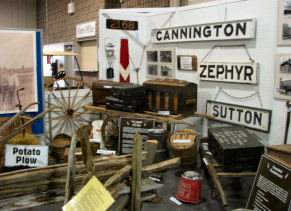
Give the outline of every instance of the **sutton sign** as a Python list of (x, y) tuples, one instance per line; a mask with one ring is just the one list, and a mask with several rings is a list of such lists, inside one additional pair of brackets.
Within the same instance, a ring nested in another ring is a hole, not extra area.
[(252, 107), (246, 107), (238, 105), (222, 103), (221, 102), (211, 101), (208, 100), (206, 104), (206, 110), (207, 114), (213, 115), (215, 118), (215, 120), (238, 125), (243, 126), (254, 129), (264, 132), (269, 132), (270, 127), (271, 111), (272, 110), (254, 108)]
[(193, 25), (172, 27), (167, 28), (155, 29), (152, 30), (152, 40), (151, 38), (152, 43), (178, 42), (193, 41), (198, 41), (221, 40), (247, 39), (255, 38), (256, 20), (254, 19), (246, 19), (242, 20), (237, 20), (221, 22), (210, 23)]

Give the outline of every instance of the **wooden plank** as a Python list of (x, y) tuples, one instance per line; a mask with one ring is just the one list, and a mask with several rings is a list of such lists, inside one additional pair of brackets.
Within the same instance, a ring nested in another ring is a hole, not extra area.
[(140, 135), (141, 134), (136, 134), (133, 140), (133, 149), (132, 168), (132, 177), (131, 196), (131, 205), (130, 210), (133, 211), (140, 211), (141, 207), (141, 177), (142, 161), (141, 157), (142, 147), (142, 139)]
[[(194, 126), (196, 125), (192, 122), (182, 120), (174, 118), (165, 117), (147, 114), (135, 113), (126, 112), (115, 110), (106, 109), (105, 107), (99, 106), (92, 106), (92, 104), (88, 104), (83, 106), (84, 109), (87, 110), (95, 111), (107, 114), (108, 115), (119, 116), (123, 116), (139, 118), (147, 118), (154, 119), (158, 122), (164, 122), (178, 124), (185, 124), (190, 126)], [(179, 117), (180, 119), (180, 116)]]
[(239, 173), (227, 172), (220, 172), (216, 173), (218, 175), (216, 176), (227, 177), (240, 177), (255, 176), (256, 174), (256, 172), (243, 172)]
[(176, 157), (178, 158), (174, 158), (169, 160), (163, 161), (159, 163), (150, 165), (145, 167), (143, 167), (142, 171), (145, 173), (149, 174), (150, 173), (162, 171), (169, 168), (173, 168), (178, 166), (179, 164), (180, 166), (180, 157)]

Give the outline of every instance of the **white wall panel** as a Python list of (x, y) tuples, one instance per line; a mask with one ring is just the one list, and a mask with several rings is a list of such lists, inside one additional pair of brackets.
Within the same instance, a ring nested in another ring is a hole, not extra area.
[[(105, 12), (119, 19), (139, 20), (139, 34), (144, 34), (143, 43), (150, 39), (150, 32), (152, 28), (187, 25), (212, 22), (253, 18), (257, 20), (256, 38), (251, 40), (217, 41), (158, 44), (151, 44), (150, 47), (166, 48), (171, 47), (176, 47), (176, 54), (183, 55), (188, 55), (195, 54), (200, 62), (214, 45), (246, 45), (248, 51), (253, 60), (259, 63), (259, 83), (255, 85), (237, 84), (218, 82), (197, 81), (197, 73), (176, 70), (175, 75), (176, 78), (193, 82), (199, 84), (198, 93), (198, 112), (205, 113), (206, 99), (221, 101), (227, 103), (261, 108), (260, 98), (256, 96), (245, 99), (239, 99), (233, 98), (221, 93), (215, 98), (220, 87), (230, 95), (240, 98), (251, 95), (257, 91), (259, 92), (262, 104), (262, 108), (272, 110), (271, 128), (270, 133), (255, 132), (261, 139), (264, 144), (283, 144), (286, 116), (286, 110), (285, 101), (276, 100), (273, 96), (274, 90), (274, 66), (275, 54), (278, 52), (283, 53), (290, 52), (290, 47), (277, 47), (277, 0), (242, 0), (224, 1), (222, 0), (208, 3), (198, 4), (191, 6), (176, 8), (176, 12), (172, 12), (173, 8), (169, 8), (169, 11), (163, 10), (158, 14), (157, 10), (148, 11), (142, 16), (141, 10), (137, 10), (138, 18), (130, 17), (126, 14), (128, 10), (119, 10), (116, 16), (117, 10), (102, 10), (101, 13)], [(247, 62), (249, 59), (244, 49), (240, 47), (226, 48), (221, 47), (214, 50), (206, 60), (210, 62)], [(107, 30), (104, 25), (106, 17), (102, 15), (100, 17), (100, 35), (115, 39), (117, 43), (124, 32), (116, 30)], [(201, 134), (206, 135), (206, 121), (196, 118), (191, 118), (196, 124), (195, 129)], [(134, 57), (135, 63), (139, 62), (140, 49), (132, 43), (130, 46), (130, 54)], [(140, 74), (140, 82), (147, 80), (146, 75), (145, 64), (143, 64)], [(99, 60), (103, 66), (106, 61), (104, 53), (99, 55)], [(221, 123), (213, 122), (208, 121), (208, 126), (221, 126)], [(118, 64), (119, 60), (119, 52), (117, 52), (114, 63)], [(290, 128), (288, 143), (291, 144), (291, 126)], [(102, 46), (104, 40), (100, 38), (100, 46)], [(105, 74), (101, 72), (102, 79), (106, 78)], [(120, 49), (117, 44), (116, 49)], [(118, 76), (113, 80), (118, 80)]]

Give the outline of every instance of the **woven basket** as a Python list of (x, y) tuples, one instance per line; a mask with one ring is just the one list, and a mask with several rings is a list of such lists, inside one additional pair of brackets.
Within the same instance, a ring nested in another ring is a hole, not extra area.
[(72, 136), (66, 133), (58, 133), (58, 134), (54, 136), (50, 144), (51, 148), (51, 152), (53, 157), (56, 159), (65, 159), (65, 149), (70, 147)]

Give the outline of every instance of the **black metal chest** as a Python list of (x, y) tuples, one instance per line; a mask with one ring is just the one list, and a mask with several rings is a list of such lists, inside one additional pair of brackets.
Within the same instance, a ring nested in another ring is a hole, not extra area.
[(252, 171), (256, 171), (260, 160), (261, 155), (264, 153), (264, 146), (258, 140), (256, 136), (248, 132), (245, 128), (237, 126), (233, 126), (229, 127), (217, 127), (208, 129), (209, 140), (208, 145), (209, 149), (213, 155), (217, 162), (223, 165), (223, 170), (230, 172), (236, 172), (249, 170)]

